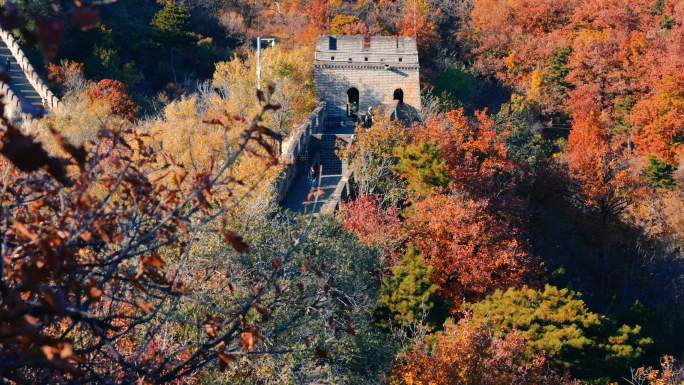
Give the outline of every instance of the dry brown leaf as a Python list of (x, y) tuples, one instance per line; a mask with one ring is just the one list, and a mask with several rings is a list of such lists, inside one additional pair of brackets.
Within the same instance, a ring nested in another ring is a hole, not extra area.
[(69, 343), (64, 343), (61, 350), (60, 349), (59, 355), (60, 359), (65, 359), (71, 357), (73, 354), (73, 349), (71, 344)]
[(219, 366), (221, 370), (226, 370), (227, 366), (236, 361), (236, 359), (233, 355), (224, 353), (219, 351), (218, 356), (219, 362)]
[(223, 232), (224, 240), (234, 248), (237, 252), (242, 253), (248, 251), (248, 245), (246, 244), (241, 236), (234, 232), (227, 230)]
[(136, 306), (142, 310), (145, 314), (150, 314), (153, 310), (153, 306), (149, 303), (142, 300), (136, 300)]
[(31, 240), (31, 241), (35, 241), (38, 237), (35, 233), (31, 231), (23, 224), (19, 222), (14, 222), (14, 227), (18, 234), (19, 234)]
[(55, 356), (58, 352), (58, 349), (52, 346), (46, 345), (45, 345), (40, 348), (42, 352), (49, 361), (53, 360)]
[(258, 341), (261, 337), (257, 329), (253, 327), (248, 330), (242, 333), (240, 337), (240, 342), (245, 350), (249, 352), (254, 350)]
[(93, 286), (89, 289), (88, 294), (91, 299), (98, 300), (100, 299), (103, 293), (101, 289), (96, 286)]

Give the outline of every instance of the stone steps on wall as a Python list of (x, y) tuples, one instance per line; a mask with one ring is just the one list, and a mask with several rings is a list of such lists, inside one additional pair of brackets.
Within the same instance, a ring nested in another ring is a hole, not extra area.
[(341, 179), (341, 175), (323, 175), (320, 179), (320, 193), (313, 195), (309, 185), (308, 177), (305, 173), (301, 173), (294, 182), (283, 205), (283, 207), (294, 212), (313, 214), (320, 212), (321, 207), (326, 204), (336, 188)]
[[(313, 134), (309, 149), (310, 156), (306, 160), (302, 158), (298, 175), (289, 191), (283, 206), (292, 211), (313, 214), (318, 213), (322, 207), (326, 204), (342, 179), (343, 172), (346, 168), (344, 163), (338, 154), (339, 150), (344, 149), (351, 140), (353, 136), (356, 123), (346, 118), (334, 118), (326, 120), (323, 133)], [(307, 199), (311, 191), (308, 178), (308, 169), (313, 164), (322, 165), (322, 172), (320, 178), (320, 184), (319, 193), (317, 199)]]
[(346, 117), (329, 117), (326, 121), (325, 134), (346, 135), (354, 135), (357, 123)]
[[(22, 110), (25, 112), (35, 116), (41, 116), (45, 111), (40, 94), (34, 89), (26, 75), (21, 69), (18, 63), (3, 40), (0, 38), (0, 69), (8, 75), (9, 79), (8, 85), (21, 101)], [(10, 62), (10, 70), (6, 71), (7, 58)]]

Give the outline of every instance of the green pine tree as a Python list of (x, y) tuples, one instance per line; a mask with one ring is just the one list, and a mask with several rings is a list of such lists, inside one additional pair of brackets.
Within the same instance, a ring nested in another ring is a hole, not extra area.
[(189, 31), (190, 25), (190, 14), (184, 6), (180, 5), (175, 5), (171, 3), (167, 3), (165, 7), (158, 12), (154, 17), (151, 23), (151, 26), (167, 39), (178, 40), (182, 38)]
[(643, 174), (647, 182), (651, 187), (658, 188), (662, 188), (672, 190), (676, 187), (676, 183), (673, 177), (673, 174), (675, 170), (675, 166), (661, 161), (653, 157), (649, 157), (647, 165), (643, 172)]
[(382, 313), (394, 323), (403, 326), (409, 326), (414, 322), (428, 315), (435, 305), (435, 298), (436, 287), (430, 279), (433, 269), (425, 264), (424, 258), (416, 250), (414, 246), (410, 245), (400, 264), (392, 268), (392, 274), (383, 280), (378, 303)]
[(474, 322), (490, 325), (498, 333), (505, 334), (514, 330), (521, 333), (529, 339), (528, 346), (531, 354), (545, 354), (553, 364), (562, 370), (570, 370), (574, 375), (587, 380), (593, 380), (622, 374), (644, 354), (644, 349), (653, 343), (652, 339), (640, 336), (641, 326), (623, 325), (618, 327), (610, 318), (590, 311), (578, 293), (568, 290), (546, 285), (543, 291), (525, 287), (518, 289), (512, 288), (505, 291), (497, 291), (479, 303), (465, 305), (465, 309), (471, 311)]
[(450, 179), (446, 169), (446, 163), (441, 157), (441, 150), (434, 144), (426, 142), (420, 142), (401, 147), (397, 150), (398, 163), (393, 170), (407, 180), (409, 189), (419, 197), (423, 197), (447, 187)]

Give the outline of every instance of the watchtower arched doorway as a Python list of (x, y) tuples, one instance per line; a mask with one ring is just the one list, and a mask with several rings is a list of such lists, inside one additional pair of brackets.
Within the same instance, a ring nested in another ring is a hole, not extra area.
[(395, 88), (393, 95), (393, 100), (399, 101), (397, 102), (399, 103), (403, 103), (404, 99), (404, 93), (402, 89), (400, 88), (396, 89)]
[(359, 90), (353, 86), (352, 88), (348, 89), (347, 94), (348, 99), (347, 104), (347, 116), (355, 118), (359, 108), (359, 101), (360, 97)]

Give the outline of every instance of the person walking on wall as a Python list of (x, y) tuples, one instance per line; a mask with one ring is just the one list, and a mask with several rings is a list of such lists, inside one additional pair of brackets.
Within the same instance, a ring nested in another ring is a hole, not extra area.
[(368, 112), (364, 117), (364, 128), (369, 128), (372, 126), (372, 122), (373, 116), (372, 118), (373, 108), (371, 107), (368, 108)]
[(317, 176), (318, 178), (317, 171), (315, 165), (312, 164), (309, 169), (308, 176), (310, 190), (314, 190), (316, 188), (317, 182)]
[(9, 74), (11, 65), (11, 60), (8, 56), (6, 59), (6, 70)]

